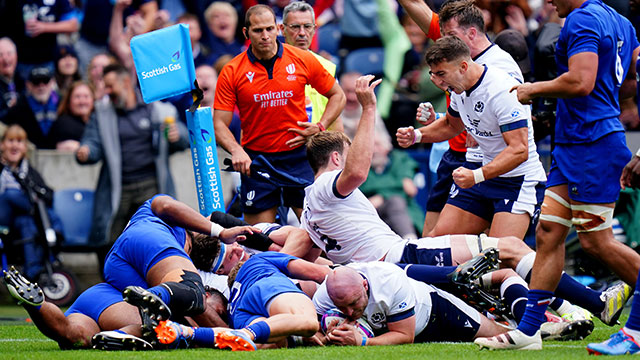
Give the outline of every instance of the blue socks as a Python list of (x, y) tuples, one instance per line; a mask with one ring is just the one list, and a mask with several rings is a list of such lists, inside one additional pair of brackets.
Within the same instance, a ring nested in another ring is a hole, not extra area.
[(170, 306), (170, 303), (171, 295), (168, 289), (161, 284), (157, 286), (146, 289), (150, 292), (160, 297), (164, 303), (168, 306)]
[(635, 287), (631, 310), (627, 321), (625, 327), (636, 331), (640, 331), (640, 274), (635, 285)]
[(528, 300), (526, 306), (526, 310), (518, 326), (518, 330), (522, 331), (526, 336), (532, 336), (539, 330), (541, 325), (545, 320), (545, 312), (548, 306), (552, 301), (554, 296), (553, 292), (542, 290), (531, 289), (528, 293)]
[(214, 347), (215, 343), (215, 334), (213, 328), (197, 327), (193, 328), (193, 332), (194, 331), (192, 340), (194, 344), (201, 345), (204, 347)]
[(268, 324), (264, 321), (260, 321), (246, 327), (247, 330), (253, 334), (255, 343), (267, 343), (270, 335), (270, 328)]
[(455, 266), (442, 266), (444, 267), (430, 265), (416, 264), (396, 264), (404, 269), (407, 276), (416, 280), (430, 284), (446, 284), (450, 283), (449, 275), (455, 271), (457, 267)]
[(595, 314), (602, 312), (604, 308), (604, 304), (600, 297), (601, 293), (589, 288), (578, 282), (570, 276), (563, 272), (562, 276), (555, 292), (555, 295), (572, 303), (580, 306)]

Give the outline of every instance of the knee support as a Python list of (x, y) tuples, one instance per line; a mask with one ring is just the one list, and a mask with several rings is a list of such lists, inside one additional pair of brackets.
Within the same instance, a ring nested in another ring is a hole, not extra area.
[(192, 316), (200, 314), (205, 311), (205, 289), (201, 278), (199, 274), (185, 270), (181, 282), (167, 282), (162, 284), (169, 292), (171, 297), (170, 304), (171, 309), (182, 315)]
[(572, 212), (571, 205), (557, 193), (547, 190), (545, 192), (544, 201), (541, 207), (540, 221), (541, 220), (560, 224), (570, 228), (572, 224)]
[(572, 222), (578, 233), (583, 232), (593, 232), (607, 229), (612, 226), (612, 221), (614, 208), (595, 204), (587, 204), (583, 205), (571, 205), (572, 218)]

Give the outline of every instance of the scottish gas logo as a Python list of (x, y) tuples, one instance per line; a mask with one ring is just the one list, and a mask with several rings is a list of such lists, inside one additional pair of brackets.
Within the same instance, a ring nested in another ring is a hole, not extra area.
[(143, 71), (139, 74), (143, 80), (148, 79), (165, 74), (182, 69), (181, 64), (178, 62), (180, 58), (180, 51), (176, 51), (171, 57), (170, 63), (164, 66), (162, 66), (152, 69), (149, 71)]
[(201, 129), (201, 135), (203, 140), (207, 143), (211, 143), (212, 141), (212, 137), (210, 133), (206, 130), (205, 129)]

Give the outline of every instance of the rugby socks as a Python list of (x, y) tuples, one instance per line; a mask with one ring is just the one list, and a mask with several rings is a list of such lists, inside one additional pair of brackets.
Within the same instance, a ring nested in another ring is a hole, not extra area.
[(396, 264), (404, 269), (407, 276), (416, 280), (430, 284), (447, 284), (451, 282), (450, 275), (456, 270), (457, 266), (438, 266), (418, 264)]
[(214, 347), (215, 343), (215, 333), (213, 328), (199, 327), (194, 327), (193, 330), (192, 343), (195, 344), (200, 345), (204, 347)]
[(249, 331), (253, 335), (255, 343), (267, 343), (270, 335), (270, 328), (268, 324), (264, 321), (259, 321), (244, 328)]
[(542, 323), (546, 321), (545, 312), (553, 297), (553, 292), (542, 290), (531, 289), (528, 293), (528, 300), (526, 305), (526, 309), (517, 329), (519, 330), (528, 336), (532, 336), (539, 330)]
[(171, 295), (168, 289), (161, 284), (157, 286), (149, 288), (148, 291), (160, 297), (164, 303), (168, 306), (170, 306)]
[(636, 341), (640, 343), (640, 286), (640, 274), (637, 280), (633, 297), (631, 310), (627, 321), (624, 328), (627, 333), (633, 337)]
[[(572, 302), (588, 310), (593, 313), (600, 313), (603, 309), (604, 303), (600, 298), (600, 293), (581, 284), (570, 276), (563, 272), (555, 292), (556, 296)], [(517, 265), (515, 271), (529, 283), (536, 253), (532, 252), (523, 257)]]
[(513, 276), (506, 279), (500, 286), (500, 294), (506, 304), (511, 304), (511, 311), (516, 322), (520, 323), (526, 309), (528, 289), (527, 285), (521, 277), (517, 276)]

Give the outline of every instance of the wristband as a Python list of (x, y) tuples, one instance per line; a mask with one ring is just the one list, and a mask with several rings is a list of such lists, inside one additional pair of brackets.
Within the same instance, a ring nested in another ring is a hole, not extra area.
[(474, 178), (475, 184), (477, 184), (484, 181), (485, 180), (484, 175), (482, 169), (482, 167), (479, 168), (472, 171)]
[(636, 156), (640, 157), (640, 147), (636, 153)]
[(361, 336), (362, 338), (361, 346), (366, 346), (367, 341), (367, 337), (363, 335)]
[(436, 112), (435, 114), (435, 118), (438, 119), (445, 116), (447, 114), (445, 113)]
[(219, 237), (219, 236), (224, 229), (223, 227), (216, 223), (212, 222), (211, 225), (210, 236), (213, 237)]
[(416, 143), (420, 143), (422, 139), (422, 133), (418, 130), (420, 129), (414, 129), (414, 137), (413, 141), (411, 145), (415, 144)]
[(318, 122), (317, 125), (321, 132), (324, 131), (326, 131), (326, 129), (322, 123), (320, 122)]

